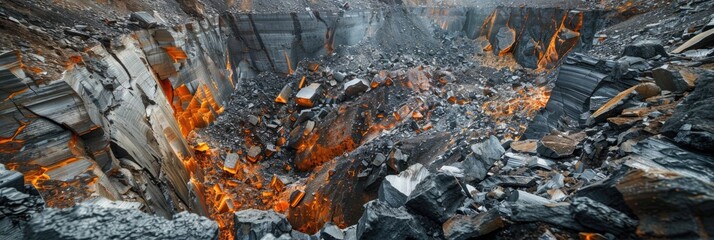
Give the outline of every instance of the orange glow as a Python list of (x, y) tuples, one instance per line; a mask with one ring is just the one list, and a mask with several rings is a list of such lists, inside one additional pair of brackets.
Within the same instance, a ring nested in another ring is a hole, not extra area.
[[(573, 49), (579, 40), (580, 36), (579, 32), (582, 25), (584, 16), (582, 12), (580, 12), (577, 17), (578, 22), (574, 29), (569, 29), (565, 27), (565, 23), (568, 18), (568, 13), (565, 14), (562, 19), (559, 27), (552, 36), (545, 53), (539, 53), (538, 70), (542, 70), (551, 69), (555, 67), (559, 61), (561, 56), (563, 56)], [(572, 39), (561, 39), (560, 34), (567, 31), (572, 31), (576, 36)]]
[(176, 63), (178, 63), (178, 61), (185, 60), (187, 59), (187, 56), (183, 50), (177, 47), (171, 46), (169, 47), (163, 47), (163, 48), (166, 52), (173, 60)]
[(283, 51), (287, 66), (288, 74), (292, 75), (294, 72), (290, 58), (286, 50)]
[(300, 88), (298, 89), (302, 89), (305, 86), (306, 82), (306, 76), (303, 76), (301, 79), (298, 87)]
[(75, 56), (71, 56), (67, 62), (65, 64), (65, 68), (66, 70), (70, 70), (73, 69), (76, 64), (83, 62), (83, 60), (82, 56), (78, 55), (73, 55)]
[(7, 153), (13, 153), (18, 151), (22, 148), (24, 141), (22, 140), (16, 139), (19, 134), (26, 128), (29, 123), (30, 122), (24, 122), (18, 121), (19, 126), (15, 131), (15, 132), (11, 137), (5, 138), (0, 138), (0, 152)]
[(187, 86), (183, 85), (173, 90), (174, 96), (172, 103), (175, 114), (183, 135), (186, 136), (193, 130), (197, 128), (202, 128), (213, 122), (217, 116), (223, 112), (224, 108), (217, 103), (214, 98), (210, 89), (206, 86), (202, 85), (196, 90), (195, 94), (191, 94)]
[[(520, 88), (515, 91), (517, 95), (506, 101), (498, 99), (485, 102), (482, 106), (484, 113), (490, 116), (496, 123), (511, 122), (514, 116), (532, 118), (541, 109), (545, 107), (550, 97), (550, 91), (544, 87), (539, 87), (537, 88)], [(516, 129), (510, 129), (515, 134), (507, 134), (503, 136), (506, 138), (511, 138), (517, 140), (521, 134), (525, 131), (526, 127), (524, 126), (520, 126)]]
[(196, 147), (195, 145), (194, 150), (202, 152), (205, 152), (209, 150), (210, 148), (207, 143), (203, 142), (201, 143), (199, 143)]

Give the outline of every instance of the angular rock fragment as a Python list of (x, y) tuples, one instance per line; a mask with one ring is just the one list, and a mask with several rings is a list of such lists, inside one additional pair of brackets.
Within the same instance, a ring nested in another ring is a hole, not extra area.
[(483, 180), (487, 175), (488, 170), (492, 167), (495, 162), (501, 159), (501, 157), (506, 151), (495, 136), (491, 136), (489, 139), (483, 142), (471, 145), (471, 149), (474, 155), (468, 155), (462, 163), (465, 177), (464, 180), (468, 182), (476, 180)]
[(641, 41), (631, 45), (626, 46), (623, 53), (623, 56), (628, 56), (637, 57), (645, 59), (649, 59), (658, 56), (665, 57), (669, 57), (666, 51), (660, 42), (651, 40), (644, 40), (646, 41)]
[(398, 175), (392, 175), (386, 176), (380, 187), (378, 194), (378, 199), (393, 207), (399, 207), (404, 205), (412, 192), (422, 180), (429, 176), (429, 171), (420, 164), (416, 163)]
[(412, 192), (406, 202), (406, 207), (419, 214), (427, 217), (437, 222), (442, 223), (446, 221), (461, 205), (466, 196), (459, 182), (454, 176), (450, 176), (446, 174), (439, 173), (431, 175), (420, 182)]
[(637, 225), (637, 221), (631, 218), (625, 214), (609, 207), (601, 203), (588, 198), (575, 198), (572, 203), (574, 210), (573, 210), (575, 218), (578, 222), (584, 226), (599, 232), (605, 232), (620, 236), (629, 234), (633, 232)]
[(541, 222), (550, 224), (577, 231), (582, 231), (586, 229), (579, 223), (574, 218), (571, 206), (569, 203), (557, 203), (543, 204), (523, 202), (508, 202), (504, 204), (504, 206), (499, 208), (501, 215), (506, 219), (510, 221), (522, 223), (533, 222)]
[(251, 240), (258, 240), (271, 233), (274, 236), (280, 236), (287, 233), (290, 234), (292, 229), (290, 224), (284, 216), (277, 213), (272, 210), (264, 211), (252, 209), (244, 210), (235, 213), (234, 218), (234, 239)]
[(526, 153), (536, 153), (537, 151), (537, 143), (539, 143), (535, 140), (524, 140), (522, 141), (516, 141), (512, 142), (510, 146), (514, 151)]
[(292, 95), (292, 89), (290, 85), (291, 84), (288, 84), (284, 86), (277, 97), (276, 96), (275, 102), (280, 103), (287, 104), (291, 95)]
[(320, 239), (329, 240), (341, 240), (345, 239), (345, 234), (340, 228), (335, 225), (331, 223), (326, 223), (320, 232)]
[(152, 28), (157, 26), (158, 25), (158, 21), (154, 18), (155, 17), (147, 12), (141, 11), (139, 12), (133, 12), (131, 15), (131, 20), (139, 22), (139, 25), (145, 28)]
[(537, 151), (539, 155), (544, 157), (551, 158), (561, 158), (571, 156), (574, 152), (580, 142), (584, 139), (584, 135), (580, 134), (562, 135), (564, 134), (552, 134), (543, 137), (539, 142), (537, 147)]
[(496, 35), (496, 41), (497, 43), (494, 47), (494, 52), (500, 56), (504, 55), (512, 50), (512, 48), (516, 40), (516, 31), (508, 27), (501, 27), (498, 31)]
[(523, 188), (531, 187), (536, 185), (537, 177), (529, 176), (492, 176), (487, 178), (483, 181), (479, 183), (484, 189), (490, 189), (496, 186), (506, 187)]
[(516, 190), (512, 192), (511, 193), (507, 200), (514, 203), (519, 204), (526, 205), (530, 204), (535, 205), (543, 205), (550, 204), (554, 203), (554, 202), (542, 197), (520, 190)]
[(442, 228), (446, 239), (455, 240), (460, 240), (473, 239), (487, 234), (504, 227), (508, 224), (508, 221), (501, 217), (498, 211), (494, 208), (486, 212), (471, 216), (461, 215), (456, 215), (444, 223)]
[(344, 87), (344, 91), (345, 95), (350, 96), (354, 96), (358, 95), (363, 92), (367, 91), (370, 87), (368, 82), (366, 80), (362, 79), (356, 78), (345, 83), (343, 89)]
[(301, 89), (296, 96), (296, 103), (300, 106), (310, 108), (314, 106), (317, 102), (320, 97), (321, 93), (321, 85), (318, 83), (313, 83)]
[(28, 223), (24, 236), (29, 239), (118, 239), (122, 238), (139, 239), (143, 238), (170, 239), (218, 239), (218, 224), (206, 218), (186, 212), (175, 214), (171, 221), (159, 216), (153, 216), (135, 209), (105, 208), (90, 204), (81, 204), (71, 208), (61, 209), (47, 209), (33, 217)]
[(665, 65), (655, 69), (652, 72), (653, 77), (657, 85), (663, 90), (665, 90), (680, 93), (688, 90), (694, 87), (694, 82), (687, 81), (681, 72), (678, 67), (676, 67), (669, 65)]
[(392, 239), (427, 239), (428, 237), (424, 229), (413, 216), (408, 213), (403, 207), (397, 208), (389, 207), (387, 203), (382, 202), (378, 200), (367, 202), (364, 207), (364, 212), (357, 226), (357, 239), (373, 239), (377, 240)]

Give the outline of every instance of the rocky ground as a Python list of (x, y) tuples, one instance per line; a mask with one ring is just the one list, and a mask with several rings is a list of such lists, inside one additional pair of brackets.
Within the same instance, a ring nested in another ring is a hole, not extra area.
[[(712, 233), (714, 190), (714, 157), (710, 150), (714, 143), (714, 80), (713, 1), (601, 1), (597, 3), (577, 1), (528, 1), (528, 4), (572, 4), (576, 7), (624, 7), (609, 14), (609, 26), (597, 33), (593, 48), (570, 53), (557, 68), (545, 71), (519, 67), (514, 60), (496, 56), (464, 36), (440, 30), (439, 26), (394, 11), (374, 40), (339, 49), (325, 58), (302, 60), (290, 75), (266, 72), (238, 84), (222, 115), (210, 126), (190, 134), (203, 174), (203, 185), (212, 186), (206, 198), (209, 214), (217, 223), (183, 212), (170, 221), (141, 213), (130, 203), (98, 199), (67, 209), (42, 209), (43, 201), (32, 188), (25, 188), (18, 173), (0, 168), (0, 213), (0, 236), (40, 238), (56, 235), (66, 239), (128, 237), (207, 239), (219, 237), (241, 239), (569, 239), (705, 238)], [(57, 58), (34, 58), (30, 63), (59, 64), (66, 48), (51, 45), (72, 34), (70, 46), (78, 46), (88, 40), (73, 30), (125, 33), (104, 25), (77, 27), (83, 20), (69, 22), (50, 9), (27, 19), (17, 18), (25, 8), (42, 9), (42, 2), (8, 1), (0, 14), (4, 31), (45, 31), (53, 31), (58, 39), (21, 39), (11, 34), (0, 38), (10, 50), (52, 52)], [(203, 1), (204, 9), (233, 6), (235, 11), (255, 11), (347, 8), (341, 2), (313, 3)], [(125, 6), (128, 12), (137, 7), (162, 8), (177, 19), (202, 14), (194, 5), (139, 1)], [(110, 234), (92, 235), (87, 227), (97, 222), (117, 226)], [(379, 7), (390, 2), (350, 1), (351, 8)], [(55, 28), (32, 19), (38, 16), (57, 19)], [(69, 2), (62, 7), (84, 11), (93, 6)], [(107, 19), (127, 17), (125, 12), (106, 12)], [(146, 225), (162, 225), (160, 231)]]

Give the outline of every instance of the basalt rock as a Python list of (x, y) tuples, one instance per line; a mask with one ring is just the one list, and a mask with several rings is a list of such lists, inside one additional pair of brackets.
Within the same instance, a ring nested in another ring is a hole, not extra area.
[(575, 198), (572, 203), (575, 219), (584, 226), (599, 232), (604, 232), (614, 234), (614, 235), (625, 236), (633, 232), (637, 225), (637, 221), (624, 214), (601, 203), (588, 198)]
[(292, 228), (290, 224), (285, 217), (271, 210), (267, 211), (264, 211), (252, 209), (244, 210), (235, 213), (234, 218), (234, 238), (244, 240), (258, 240), (267, 235), (267, 234), (271, 234), (275, 236), (280, 236), (286, 233), (290, 233)]
[(623, 56), (628, 56), (637, 57), (641, 58), (648, 59), (658, 56), (665, 57), (669, 57), (666, 51), (660, 42), (649, 40), (645, 41), (641, 41), (631, 45), (626, 46), (623, 52)]
[(404, 205), (407, 201), (407, 199), (422, 181), (429, 176), (429, 171), (419, 163), (411, 166), (406, 170), (397, 175), (386, 176), (380, 187), (378, 194), (378, 199), (388, 204), (392, 207), (399, 207)]
[(364, 207), (364, 212), (357, 226), (357, 239), (364, 239), (424, 239), (428, 237), (424, 229), (413, 216), (408, 213), (404, 207), (394, 208), (390, 207), (385, 203), (377, 200), (366, 203)]
[(406, 202), (406, 207), (415, 212), (431, 219), (439, 223), (445, 222), (461, 205), (466, 196), (463, 191), (461, 185), (455, 177), (442, 173), (430, 175), (420, 182), (412, 192)]
[(117, 239), (121, 238), (142, 239), (218, 239), (218, 227), (216, 223), (204, 217), (185, 212), (174, 215), (173, 220), (168, 220), (162, 217), (149, 215), (136, 209), (114, 208), (106, 208), (90, 204), (81, 204), (71, 208), (61, 209), (48, 209), (35, 215), (28, 223), (25, 232), (26, 239)]
[(496, 161), (500, 160), (505, 151), (499, 140), (495, 136), (491, 136), (490, 138), (483, 142), (471, 145), (472, 155), (467, 155), (466, 159), (462, 163), (465, 177), (464, 180), (468, 182), (476, 180), (480, 181), (484, 179), (487, 175), (488, 170), (491, 168)]

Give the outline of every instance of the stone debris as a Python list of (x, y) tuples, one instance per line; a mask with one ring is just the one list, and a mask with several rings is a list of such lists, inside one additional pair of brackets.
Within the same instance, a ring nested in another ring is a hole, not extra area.
[(466, 196), (461, 185), (455, 177), (445, 174), (432, 174), (421, 181), (414, 189), (409, 196), (405, 204), (407, 208), (419, 214), (427, 217), (439, 223), (443, 223), (454, 214), (456, 210), (464, 200)]
[(404, 207), (394, 208), (385, 203), (378, 200), (367, 202), (364, 207), (364, 212), (357, 225), (357, 239), (424, 239), (429, 237), (423, 228), (418, 222), (416, 218), (408, 213)]
[(274, 236), (280, 236), (284, 234), (290, 234), (292, 229), (290, 224), (285, 217), (271, 210), (265, 211), (251, 209), (236, 212), (234, 215), (234, 239), (253, 240), (259, 240), (270, 233)]
[(425, 179), (429, 176), (429, 171), (420, 164), (418, 163), (411, 166), (397, 175), (392, 175), (386, 176), (380, 187), (378, 194), (378, 199), (392, 207), (398, 207), (402, 206), (407, 202), (407, 198), (411, 195), (415, 188)]

